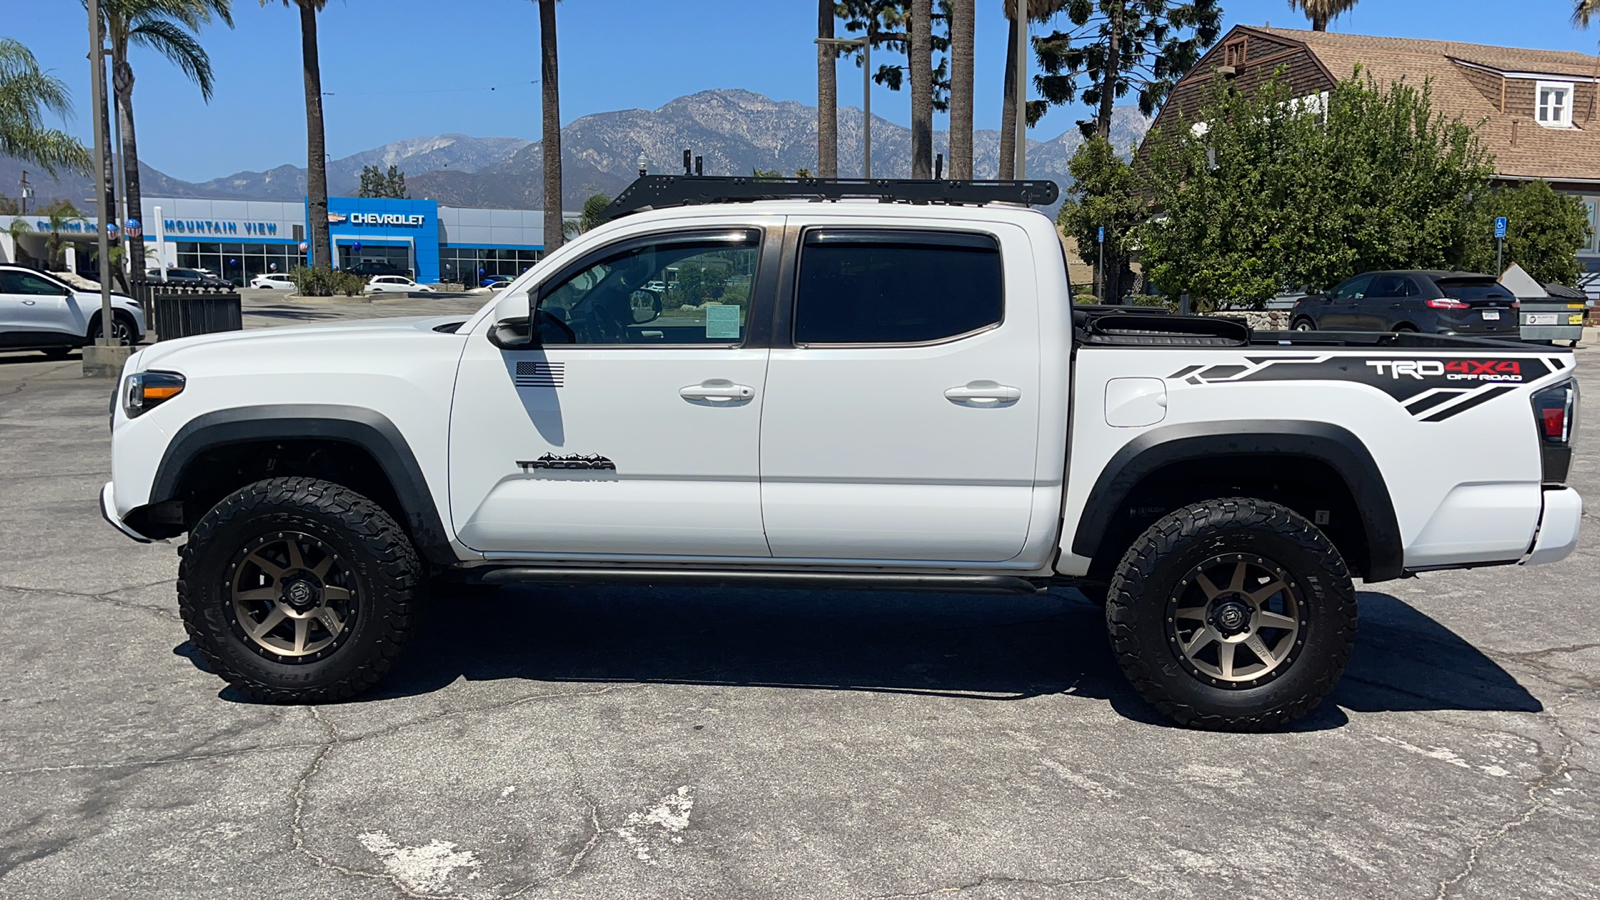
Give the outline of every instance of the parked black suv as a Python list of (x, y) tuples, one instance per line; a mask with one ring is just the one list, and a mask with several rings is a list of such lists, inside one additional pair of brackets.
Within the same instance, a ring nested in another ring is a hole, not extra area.
[[(231, 286), (229, 282), (214, 275), (189, 268), (170, 267), (166, 271), (166, 283), (192, 286), (215, 287), (226, 287)], [(146, 271), (146, 279), (153, 282), (162, 281), (161, 271), (157, 269), (151, 269)]]
[(1295, 304), (1291, 313), (1291, 328), (1302, 331), (1317, 330), (1390, 331), (1513, 337), (1520, 335), (1518, 304), (1514, 296), (1491, 275), (1436, 271), (1385, 271), (1357, 275), (1325, 293), (1307, 295)]
[(343, 271), (364, 277), (381, 276), (411, 276), (411, 270), (390, 263), (374, 261), (370, 262), (362, 262), (348, 267)]

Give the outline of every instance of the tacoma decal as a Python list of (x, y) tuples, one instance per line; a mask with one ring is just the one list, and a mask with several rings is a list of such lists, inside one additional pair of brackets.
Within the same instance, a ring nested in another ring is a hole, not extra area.
[(536, 470), (603, 470), (616, 471), (616, 466), (610, 459), (599, 455), (576, 455), (556, 456), (548, 453), (538, 459), (529, 461), (518, 461), (517, 465), (526, 473)]
[(1193, 385), (1224, 383), (1310, 380), (1355, 382), (1373, 387), (1396, 399), (1414, 416), (1425, 422), (1442, 421), (1510, 391), (1518, 384), (1535, 381), (1564, 367), (1538, 357), (1509, 357), (1487, 354), (1468, 358), (1420, 356), (1374, 359), (1349, 356), (1295, 356), (1248, 358), (1244, 361), (1206, 366), (1188, 366), (1167, 377)]

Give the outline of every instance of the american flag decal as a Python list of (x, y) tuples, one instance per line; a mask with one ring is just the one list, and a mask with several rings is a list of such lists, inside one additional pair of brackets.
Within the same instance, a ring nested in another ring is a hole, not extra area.
[(564, 362), (518, 362), (514, 381), (517, 387), (547, 387), (558, 388), (564, 385)]

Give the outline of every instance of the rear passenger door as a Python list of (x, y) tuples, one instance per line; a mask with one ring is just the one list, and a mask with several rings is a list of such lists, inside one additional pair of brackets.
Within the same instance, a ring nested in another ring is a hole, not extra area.
[(1388, 331), (1401, 321), (1414, 323), (1414, 319), (1406, 308), (1408, 298), (1414, 299), (1418, 291), (1408, 276), (1394, 273), (1382, 273), (1374, 276), (1366, 296), (1359, 304), (1355, 318), (1355, 328), (1365, 331)]
[(1353, 330), (1358, 329), (1359, 312), (1373, 278), (1369, 273), (1350, 279), (1336, 287), (1330, 294), (1330, 300), (1319, 324), (1320, 329)]
[(777, 308), (762, 417), (761, 448), (762, 514), (773, 557), (794, 559), (1001, 561), (1017, 556), (1027, 539), (1039, 416), (1039, 336), (1035, 302), (1007, 303), (1008, 293), (1033, 291), (1033, 262), (1023, 230), (1009, 224), (930, 229), (924, 219), (901, 226), (850, 227), (790, 217), (792, 277), (786, 277)]

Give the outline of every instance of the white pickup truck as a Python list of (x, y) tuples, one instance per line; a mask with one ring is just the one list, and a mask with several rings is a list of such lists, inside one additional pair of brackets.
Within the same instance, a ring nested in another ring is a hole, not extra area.
[(1234, 321), (1074, 308), (1060, 238), (1045, 215), (1002, 198), (1039, 199), (1038, 183), (957, 184), (943, 203), (926, 203), (930, 183), (753, 182), (652, 176), (618, 199), (613, 220), (554, 252), (470, 317), (274, 328), (161, 342), (132, 356), (112, 408), (112, 478), (100, 498), (108, 521), (139, 541), (189, 535), (180, 552), (177, 600), (191, 639), (222, 677), (263, 701), (314, 702), (348, 697), (376, 683), (400, 652), (426, 586), (453, 581), (768, 586), (897, 590), (1038, 592), (1068, 584), (1105, 599), (1112, 646), (1132, 684), (1161, 711), (1190, 726), (1271, 729), (1311, 710), (1340, 678), (1358, 621), (1352, 578), (1374, 583), (1425, 570), (1555, 562), (1578, 540), (1582, 500), (1565, 484), (1578, 398), (1571, 352), (1489, 340), (1404, 334), (1253, 334)]

